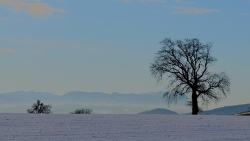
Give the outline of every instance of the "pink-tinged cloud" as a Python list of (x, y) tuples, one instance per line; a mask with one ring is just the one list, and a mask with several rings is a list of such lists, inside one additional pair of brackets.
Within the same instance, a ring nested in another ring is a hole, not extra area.
[(15, 50), (3, 48), (0, 48), (0, 54), (5, 53), (15, 54), (17, 52)]
[(9, 8), (13, 11), (18, 12), (25, 12), (30, 15), (32, 15), (36, 17), (42, 18), (47, 17), (55, 13), (68, 13), (65, 10), (61, 9), (54, 8), (50, 5), (49, 4), (40, 2), (40, 0), (32, 0), (34, 1), (28, 0), (30, 1), (24, 0), (0, 0), (0, 5), (6, 5), (11, 7)]
[(210, 13), (219, 12), (219, 10), (209, 9), (202, 9), (194, 7), (172, 7), (173, 11), (171, 12), (174, 14), (201, 14)]

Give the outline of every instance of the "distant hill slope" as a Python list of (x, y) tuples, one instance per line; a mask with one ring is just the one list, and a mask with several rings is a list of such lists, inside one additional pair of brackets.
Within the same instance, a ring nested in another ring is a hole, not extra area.
[(149, 110), (151, 111), (146, 111), (138, 113), (139, 114), (168, 114), (177, 115), (179, 114), (173, 111), (161, 108), (156, 108), (158, 109)]
[(227, 106), (223, 107), (210, 110), (204, 111), (198, 114), (201, 115), (233, 115), (238, 113), (245, 112), (249, 109), (247, 108), (250, 108), (250, 104), (241, 104), (243, 105), (239, 105)]

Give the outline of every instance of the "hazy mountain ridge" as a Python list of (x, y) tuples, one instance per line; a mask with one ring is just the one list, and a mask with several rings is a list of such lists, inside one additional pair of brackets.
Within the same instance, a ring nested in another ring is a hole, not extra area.
[[(156, 92), (141, 94), (122, 94), (115, 92), (110, 94), (98, 92), (81, 92), (77, 91), (73, 92), (69, 92), (61, 96), (50, 93), (44, 92), (39, 92), (31, 91), (27, 92), (19, 91), (15, 92), (0, 94), (0, 113), (25, 113), (28, 108), (38, 99), (42, 101), (45, 104), (52, 104), (52, 112), (57, 113), (68, 113), (73, 111), (77, 108), (89, 108), (94, 110), (94, 113), (120, 114), (134, 114), (138, 113), (152, 109), (162, 108), (167, 109), (171, 108), (171, 111), (178, 111), (182, 110), (181, 114), (182, 113), (186, 113), (191, 110), (187, 111), (185, 104), (187, 104), (185, 100), (178, 102), (178, 105), (172, 105), (169, 108), (163, 97), (163, 92)], [(199, 115), (232, 115), (238, 113), (247, 111), (250, 106), (250, 104), (243, 104), (239, 105), (227, 106), (209, 110), (204, 111)]]
[(238, 105), (226, 106), (210, 110), (202, 111), (204, 112), (199, 113), (199, 115), (233, 115), (238, 113), (245, 112), (249, 109), (247, 108), (250, 108), (250, 104), (240, 104), (242, 105)]
[(33, 102), (37, 99), (39, 99), (46, 103), (75, 103), (73, 104), (80, 103), (90, 104), (97, 103), (104, 103), (111, 104), (109, 103), (117, 104), (115, 103), (122, 104), (131, 104), (135, 105), (142, 104), (146, 104), (159, 105), (166, 104), (164, 99), (163, 98), (163, 92), (159, 92), (143, 94), (126, 94), (114, 93), (110, 94), (98, 92), (70, 92), (61, 96), (50, 93), (39, 92), (31, 91), (27, 92), (21, 91), (17, 91), (19, 92), (14, 92), (10, 93), (0, 94), (0, 102), (3, 103), (11, 103), (15, 102), (16, 103)]
[(39, 92), (31, 91), (27, 92), (21, 91), (17, 91), (19, 92), (15, 92), (0, 94), (0, 112), (9, 113), (15, 112), (25, 113), (28, 108), (38, 99), (42, 101), (43, 103), (52, 105), (52, 112), (57, 113), (68, 113), (75, 110), (77, 108), (89, 108), (93, 109), (95, 113), (128, 114), (135, 114), (142, 111), (159, 107), (166, 107), (167, 105), (165, 101), (162, 97), (164, 92), (160, 92), (141, 94), (126, 94), (114, 93), (110, 94), (98, 92), (79, 92), (77, 91), (73, 92), (69, 92), (61, 96), (50, 93)]
[(148, 94), (125, 94), (115, 93), (109, 94), (98, 92), (70, 92), (66, 94), (61, 96), (62, 99), (73, 100), (74, 102), (78, 101), (82, 101), (87, 102), (90, 100), (95, 100), (95, 102), (105, 102), (120, 103), (118, 104), (125, 103), (140, 103), (155, 104), (159, 102), (163, 103), (165, 102), (163, 98), (162, 99), (163, 92), (160, 92)]
[(153, 109), (151, 110), (138, 113), (139, 114), (166, 114), (173, 115), (177, 115), (179, 114), (175, 112), (167, 109), (159, 108), (155, 108), (157, 109)]
[(53, 94), (44, 92), (39, 92), (31, 91), (27, 92), (21, 91), (16, 91), (18, 92), (14, 92), (8, 93), (0, 94), (0, 100), (1, 104), (4, 103), (17, 103), (30, 102), (34, 102), (34, 100), (39, 99), (45, 101), (52, 101), (56, 100), (61, 97), (58, 95)]

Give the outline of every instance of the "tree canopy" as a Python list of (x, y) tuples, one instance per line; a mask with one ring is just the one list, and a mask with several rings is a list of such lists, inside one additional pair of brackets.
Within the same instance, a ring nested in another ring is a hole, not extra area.
[(229, 78), (225, 72), (217, 73), (209, 71), (209, 67), (210, 67), (218, 60), (211, 55), (211, 51), (212, 43), (203, 44), (197, 39), (173, 40), (166, 38), (160, 42), (162, 48), (155, 54), (155, 58), (153, 62), (150, 67), (151, 73), (157, 80), (158, 83), (162, 80), (164, 75), (166, 75), (169, 81), (169, 84), (167, 88), (168, 91), (164, 94), (168, 103), (177, 102), (178, 99), (184, 97), (188, 97), (189, 101), (188, 105), (192, 106), (192, 114), (196, 114), (200, 111), (198, 105), (198, 100), (202, 100), (202, 104), (209, 104), (210, 101), (219, 102), (223, 98), (227, 96), (230, 90), (230, 83)]

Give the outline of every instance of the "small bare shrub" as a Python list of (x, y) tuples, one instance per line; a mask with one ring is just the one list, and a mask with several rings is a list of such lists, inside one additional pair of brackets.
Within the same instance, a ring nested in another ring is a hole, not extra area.
[(69, 113), (72, 114), (93, 114), (93, 110), (89, 109), (85, 109), (83, 108), (81, 109), (77, 109), (73, 112)]

